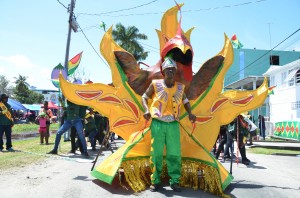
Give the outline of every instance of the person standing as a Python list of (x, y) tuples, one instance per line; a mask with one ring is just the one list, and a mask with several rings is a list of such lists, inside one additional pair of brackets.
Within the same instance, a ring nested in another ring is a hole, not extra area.
[[(142, 103), (145, 110), (144, 117), (147, 121), (152, 117), (151, 127), (150, 125), (152, 140), (151, 142), (150, 163), (152, 171), (150, 191), (154, 192), (159, 190), (161, 181), (160, 176), (162, 172), (163, 156), (164, 147), (166, 144), (166, 160), (168, 172), (170, 178), (169, 182), (172, 189), (177, 192), (181, 191), (179, 184), (179, 180), (181, 176), (181, 156), (180, 137), (179, 118), (181, 105), (183, 104), (191, 122), (195, 122), (196, 116), (192, 114), (190, 104), (184, 92), (184, 84), (175, 81), (175, 74), (177, 70), (176, 62), (172, 59), (167, 57), (161, 66), (161, 69), (164, 79), (154, 80), (152, 82), (142, 97)], [(148, 105), (148, 101), (151, 97), (153, 100), (149, 109)]]
[(73, 126), (77, 129), (76, 130), (78, 137), (81, 141), (83, 148), (83, 152), (82, 154), (87, 157), (89, 157), (89, 155), (87, 151), (87, 146), (83, 131), (83, 126), (82, 121), (80, 115), (80, 109), (84, 106), (77, 105), (67, 100), (66, 115), (66, 117), (62, 126), (58, 129), (55, 140), (55, 144), (53, 150), (47, 153), (50, 154), (57, 154), (58, 147), (61, 139), (62, 134), (64, 133)]
[(97, 150), (96, 149), (96, 142), (95, 138), (98, 132), (97, 129), (95, 122), (94, 116), (94, 112), (92, 108), (88, 108), (88, 112), (85, 117), (85, 132), (86, 136), (88, 133), (89, 140), (91, 144), (92, 150), (93, 151)]
[(50, 127), (51, 121), (50, 123), (52, 116), (53, 118), (53, 114), (51, 110), (51, 109), (48, 108), (48, 101), (44, 101), (44, 104), (42, 108), (39, 113), (39, 114), (44, 113), (46, 114), (46, 120), (47, 118), (46, 124), (46, 128), (45, 141), (48, 146), (49, 143), (50, 131)]
[[(220, 125), (220, 130), (219, 135), (220, 139), (218, 147), (215, 154), (215, 158), (218, 159), (221, 152), (222, 151), (223, 151), (223, 155), (225, 159), (227, 156), (225, 156), (224, 145), (226, 144), (227, 140), (227, 127), (226, 125), (222, 125), (221, 127)], [(230, 156), (228, 153), (228, 157)]]
[(36, 119), (39, 123), (39, 127), (40, 139), (40, 144), (43, 144), (44, 143), (44, 139), (46, 135), (47, 131), (47, 126), (46, 121), (47, 123), (47, 117), (45, 113), (43, 111), (42, 113), (38, 115)]
[(262, 139), (265, 140), (265, 131), (266, 129), (265, 124), (265, 120), (264, 116), (260, 115), (258, 117), (258, 121), (260, 132), (260, 136), (264, 138)]
[(4, 149), (3, 144), (3, 136), (5, 132), (6, 140), (6, 150), (9, 151), (14, 151), (14, 149), (12, 147), (12, 139), (11, 141), (12, 128), (14, 124), (13, 113), (11, 106), (8, 103), (8, 97), (6, 94), (2, 94), (0, 98), (0, 152)]

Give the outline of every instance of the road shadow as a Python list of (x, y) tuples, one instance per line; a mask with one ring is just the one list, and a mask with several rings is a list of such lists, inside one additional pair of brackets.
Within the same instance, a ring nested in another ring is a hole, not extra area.
[(249, 190), (250, 193), (251, 191), (251, 190), (267, 188), (275, 188), (285, 190), (300, 190), (296, 188), (285, 187), (279, 186), (268, 185), (258, 184), (249, 183), (249, 181), (245, 180), (240, 180), (233, 182), (228, 186), (224, 192), (226, 194), (231, 196), (232, 197), (237, 197), (231, 194), (234, 189), (245, 189)]
[[(150, 192), (149, 188), (151, 186), (147, 186), (147, 190), (139, 192), (135, 192), (131, 189), (129, 185), (125, 180), (124, 177), (120, 182), (118, 177), (115, 177), (111, 185), (97, 179), (94, 179), (92, 182), (96, 185), (106, 190), (114, 195), (124, 195), (122, 196), (130, 195), (134, 195), (143, 197), (144, 196), (149, 197), (175, 197), (173, 196), (180, 197), (192, 197), (190, 198), (199, 197), (214, 198), (218, 197), (218, 196), (207, 193), (200, 190), (194, 190), (191, 188), (181, 188), (182, 190), (181, 192), (177, 192), (173, 191), (167, 183), (163, 183), (162, 187), (156, 192)], [(149, 193), (152, 195), (150, 196)]]

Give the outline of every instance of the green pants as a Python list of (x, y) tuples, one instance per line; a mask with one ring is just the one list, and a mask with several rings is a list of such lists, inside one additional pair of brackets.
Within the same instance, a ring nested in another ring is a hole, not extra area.
[(180, 137), (180, 133), (179, 124), (177, 121), (171, 122), (164, 122), (153, 118), (151, 125), (151, 147), (150, 158), (152, 171), (151, 180), (152, 184), (158, 184), (161, 182), (160, 177), (162, 171), (164, 146), (166, 145), (166, 160), (168, 172), (170, 179), (169, 183), (171, 185), (175, 183), (179, 183), (179, 179), (181, 175), (181, 156)]

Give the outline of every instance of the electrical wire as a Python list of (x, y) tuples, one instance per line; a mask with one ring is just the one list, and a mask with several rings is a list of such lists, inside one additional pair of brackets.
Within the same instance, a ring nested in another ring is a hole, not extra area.
[[(123, 11), (128, 10), (130, 9), (121, 9), (123, 10), (107, 12), (99, 13), (77, 13), (81, 15), (101, 16), (116, 17), (133, 16), (150, 15), (154, 15), (161, 14), (165, 13), (165, 11), (157, 12), (139, 13), (124, 14), (118, 15), (108, 15), (106, 14), (119, 12)], [(254, 1), (251, 1), (238, 4), (231, 5), (227, 5), (215, 7), (205, 8), (201, 9), (189, 10), (181, 11), (186, 13), (189, 12), (194, 12), (209, 11), (214, 10), (227, 8), (231, 8), (235, 7), (248, 5), (254, 3), (259, 3), (268, 0), (258, 0)], [(145, 5), (147, 5), (156, 1), (153, 1), (146, 4), (142, 4)], [(140, 6), (135, 6), (134, 8), (138, 7), (142, 7)]]
[(147, 3), (136, 6), (129, 8), (122, 9), (113, 11), (104, 12), (96, 14), (84, 13), (79, 13), (77, 14), (88, 15), (93, 15), (97, 16), (102, 15), (113, 13), (126, 11), (131, 10), (145, 6), (153, 3), (159, 0), (154, 0), (152, 1), (151, 1)]
[(99, 54), (96, 49), (95, 49), (91, 43), (82, 29), (78, 23), (77, 23), (80, 30), (90, 45), (93, 49), (97, 55), (106, 66), (110, 69), (110, 67), (109, 66)]
[(62, 3), (58, 0), (56, 1), (62, 5), (62, 6), (68, 10), (69, 10), (68, 7), (67, 7)]
[(287, 40), (294, 35), (299, 31), (300, 31), (300, 28), (299, 28), (279, 43), (270, 50), (269, 50), (265, 53), (256, 59), (248, 65), (242, 69), (230, 76), (227, 78), (231, 78), (238, 74), (242, 71), (251, 66), (256, 62), (268, 54), (276, 48)]

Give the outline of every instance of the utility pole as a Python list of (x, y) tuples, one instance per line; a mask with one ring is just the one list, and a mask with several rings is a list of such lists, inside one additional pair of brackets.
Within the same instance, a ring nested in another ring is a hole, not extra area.
[(69, 18), (68, 25), (69, 23), (68, 34), (66, 48), (65, 60), (64, 67), (66, 74), (68, 74), (68, 64), (69, 56), (70, 42), (71, 38), (72, 24), (73, 16), (73, 12), (75, 5), (75, 4), (74, 0), (71, 0), (71, 2), (69, 6), (69, 14), (70, 12)]

